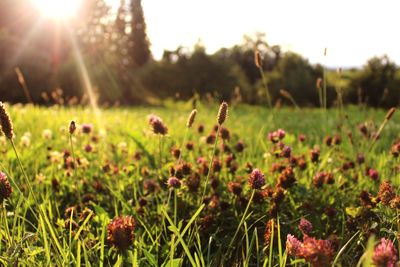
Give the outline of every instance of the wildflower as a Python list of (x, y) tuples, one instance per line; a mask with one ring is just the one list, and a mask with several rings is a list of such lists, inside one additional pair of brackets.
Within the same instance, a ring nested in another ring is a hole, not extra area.
[(197, 129), (198, 133), (203, 133), (204, 131), (204, 125), (202, 124), (200, 124)]
[(358, 164), (363, 164), (365, 162), (365, 158), (363, 154), (359, 153), (358, 155), (357, 153), (357, 160)]
[(236, 151), (240, 153), (241, 151), (242, 153), (245, 147), (244, 142), (241, 140), (239, 140), (235, 146), (236, 147), (234, 147)]
[(275, 132), (277, 132), (277, 135), (280, 140), (284, 139), (284, 138), (286, 134), (284, 130), (283, 129), (279, 129)]
[(42, 135), (44, 139), (49, 140), (52, 138), (52, 131), (49, 129), (45, 129), (44, 131), (43, 129)]
[(275, 188), (272, 194), (272, 200), (276, 205), (277, 203), (277, 205), (283, 201), (285, 195), (284, 194), (284, 190), (280, 187), (279, 186)]
[(188, 118), (187, 125), (188, 128), (191, 128), (195, 120), (197, 114), (197, 110), (195, 108), (190, 114)]
[(400, 209), (400, 196), (397, 196), (391, 200), (390, 203), (390, 207), (394, 209)]
[(190, 192), (196, 192), (198, 189), (200, 185), (200, 175), (198, 173), (194, 173), (187, 178), (189, 179), (186, 179), (186, 184)]
[(250, 174), (248, 181), (252, 189), (261, 189), (261, 187), (265, 185), (265, 178), (263, 173), (258, 169), (254, 169)]
[(331, 244), (330, 240), (318, 240), (309, 236), (305, 235), (303, 239), (303, 244), (300, 248), (299, 255), (303, 258), (314, 267), (326, 266), (330, 266), (332, 260), (334, 255), (334, 251)]
[(88, 134), (90, 134), (92, 132), (93, 126), (92, 124), (82, 124), (81, 128), (83, 133)]
[(0, 104), (0, 119), (1, 129), (5, 136), (9, 139), (13, 139), (14, 135), (13, 128), (13, 124), (11, 119), (6, 109), (4, 104), (1, 101)]
[(158, 188), (158, 185), (154, 180), (148, 179), (149, 180), (145, 180), (143, 184), (143, 187), (146, 192), (146, 194), (154, 193)]
[(181, 182), (178, 178), (173, 176), (174, 177), (170, 177), (167, 182), (168, 186), (168, 187), (178, 189), (176, 188), (180, 188), (181, 184)]
[(194, 148), (194, 143), (191, 141), (190, 141), (186, 143), (185, 146), (187, 150), (192, 151)]
[(29, 147), (31, 143), (31, 141), (30, 134), (25, 133), (21, 138), (20, 140), (20, 144), (25, 147)]
[(330, 136), (326, 136), (324, 139), (324, 144), (329, 147), (332, 145), (332, 137)]
[(281, 173), (279, 177), (278, 186), (279, 186), (286, 189), (287, 188), (291, 187), (295, 182), (296, 181), (295, 178), (294, 174), (293, 169), (292, 167), (286, 167)]
[(217, 117), (217, 121), (219, 125), (222, 125), (226, 119), (228, 115), (228, 104), (226, 102), (222, 102), (220, 106), (219, 111)]
[(370, 168), (368, 170), (368, 176), (370, 176), (374, 181), (375, 179), (375, 181), (379, 179), (379, 174), (377, 170)]
[(215, 133), (212, 133), (206, 137), (206, 143), (210, 145), (213, 144), (214, 144), (216, 136)]
[(322, 187), (323, 184), (327, 175), (327, 173), (325, 172), (318, 172), (313, 178), (313, 185), (318, 188)]
[(172, 148), (171, 152), (172, 156), (176, 159), (180, 159), (179, 158), (181, 154), (181, 152), (179, 148)]
[(395, 144), (391, 147), (391, 153), (393, 156), (393, 157), (397, 158), (400, 154), (400, 142)]
[(332, 141), (334, 145), (340, 145), (342, 141), (340, 136), (338, 135), (336, 135), (334, 136)]
[(93, 146), (89, 144), (88, 144), (84, 146), (84, 150), (88, 153), (92, 152), (93, 150)]
[(384, 181), (380, 186), (378, 194), (378, 197), (383, 205), (388, 205), (392, 199), (393, 199), (397, 196), (396, 195), (395, 191), (392, 186), (388, 181)]
[(120, 142), (118, 145), (118, 147), (122, 153), (127, 153), (128, 151), (128, 144), (125, 142)]
[(302, 244), (299, 240), (292, 235), (290, 234), (287, 235), (286, 246), (286, 250), (288, 255), (297, 256), (298, 256), (299, 252), (301, 248)]
[(366, 191), (362, 191), (359, 196), (360, 201), (363, 206), (369, 207), (373, 207), (375, 206), (375, 202), (374, 202), (372, 197), (371, 194)]
[(13, 190), (12, 191), (12, 187), (11, 187), (7, 177), (3, 172), (0, 172), (0, 203), (3, 203), (4, 199), (8, 199), (11, 195)]
[(71, 121), (69, 127), (69, 132), (71, 135), (75, 133), (74, 132), (76, 131), (76, 126), (75, 121)]
[(303, 143), (304, 141), (305, 143), (306, 138), (304, 134), (300, 134), (298, 137), (298, 140)]
[(152, 128), (154, 133), (157, 134), (165, 135), (168, 133), (168, 129), (166, 125), (164, 123), (161, 118), (155, 115), (150, 115), (149, 118), (149, 123)]
[(362, 135), (367, 138), (369, 136), (368, 131), (368, 129), (365, 123), (361, 124), (358, 126), (358, 128), (359, 130)]
[(306, 219), (302, 217), (300, 220), (300, 222), (298, 226), (298, 227), (303, 234), (309, 234), (311, 233), (313, 229), (313, 224), (312, 226), (311, 222)]
[(315, 163), (319, 161), (320, 151), (318, 148), (315, 148), (311, 150), (310, 153), (310, 157), (312, 162)]
[(228, 182), (227, 187), (229, 192), (230, 192), (236, 195), (236, 196), (240, 196), (242, 192), (242, 185), (240, 183), (236, 182)]
[(394, 267), (398, 258), (397, 255), (397, 251), (394, 246), (392, 241), (384, 238), (382, 238), (379, 245), (375, 248), (373, 257), (372, 258), (374, 264), (379, 267)]
[(230, 138), (230, 133), (228, 129), (224, 127), (221, 127), (220, 130), (220, 137), (224, 140), (229, 140)]
[(290, 146), (284, 145), (281, 151), (280, 155), (281, 157), (290, 158), (291, 154), (292, 151)]
[(132, 243), (134, 239), (135, 220), (130, 216), (121, 216), (116, 218), (111, 222), (107, 225), (107, 239), (109, 242), (120, 250), (124, 250), (128, 248)]
[(270, 219), (266, 224), (264, 234), (264, 242), (265, 246), (269, 246), (269, 245), (271, 241), (272, 233), (274, 230), (274, 234), (276, 237), (277, 229), (273, 219)]
[(212, 164), (212, 170), (215, 172), (220, 172), (222, 168), (222, 162), (217, 158), (215, 158)]

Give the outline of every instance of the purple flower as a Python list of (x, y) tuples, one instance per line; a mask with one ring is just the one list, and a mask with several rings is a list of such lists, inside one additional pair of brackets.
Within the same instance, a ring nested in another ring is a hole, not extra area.
[(298, 256), (299, 252), (301, 248), (302, 244), (297, 238), (290, 234), (287, 235), (286, 246), (287, 254), (290, 255), (294, 256)]
[(265, 185), (265, 178), (263, 173), (258, 169), (254, 169), (250, 174), (248, 181), (252, 189), (261, 189), (261, 187)]
[(305, 235), (303, 239), (303, 243), (298, 254), (308, 262), (314, 267), (325, 266), (330, 266), (332, 260), (334, 255), (334, 251), (331, 242), (328, 240), (318, 240), (309, 236)]
[(2, 172), (0, 172), (0, 204), (2, 203), (4, 199), (6, 199), (10, 197), (13, 190), (12, 189), (6, 175)]
[(298, 227), (303, 234), (309, 234), (311, 233), (313, 229), (313, 224), (312, 226), (311, 222), (304, 218), (301, 218), (300, 222), (298, 226)]
[(131, 216), (121, 216), (116, 218), (108, 224), (107, 229), (107, 240), (113, 245), (119, 249), (124, 250), (128, 248), (132, 244), (134, 239), (135, 221)]
[(90, 134), (92, 132), (93, 126), (92, 124), (82, 124), (82, 132), (86, 134)]
[(380, 244), (375, 248), (373, 257), (372, 259), (375, 265), (379, 267), (394, 267), (396, 262), (398, 258), (397, 256), (397, 252), (394, 246), (392, 241), (382, 238)]
[(285, 132), (283, 129), (278, 129), (276, 132), (279, 139), (282, 140), (285, 136), (286, 133)]
[(171, 188), (180, 188), (181, 184), (181, 181), (176, 177), (170, 177), (167, 182), (168, 186)]
[(379, 179), (379, 174), (377, 170), (370, 168), (368, 171), (368, 176), (370, 176), (374, 181), (375, 179), (375, 181)]
[(150, 115), (148, 118), (150, 126), (151, 126), (154, 133), (156, 134), (165, 135), (168, 133), (168, 129), (166, 125), (164, 123), (161, 118), (155, 115)]

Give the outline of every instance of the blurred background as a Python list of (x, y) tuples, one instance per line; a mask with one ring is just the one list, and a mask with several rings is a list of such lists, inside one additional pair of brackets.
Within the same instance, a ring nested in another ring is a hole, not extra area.
[[(243, 103), (265, 105), (267, 100), (265, 86), (260, 78), (263, 73), (274, 105), (292, 105), (291, 96), (299, 106), (311, 107), (320, 105), (321, 79), (326, 79), (328, 106), (336, 106), (339, 91), (344, 103), (386, 108), (400, 104), (400, 71), (398, 67), (400, 42), (394, 31), (395, 24), (399, 25), (400, 19), (395, 13), (398, 5), (395, 1), (352, 3), (344, 1), (270, 1), (252, 0), (248, 1), (174, 0), (169, 1), (131, 0), (0, 0), (0, 93), (2, 101), (27, 103), (31, 102), (44, 105), (84, 105), (92, 101), (104, 106), (150, 104), (159, 104), (166, 99), (178, 100), (201, 99), (205, 101), (226, 100)], [(261, 68), (255, 65), (255, 51), (261, 54)]]

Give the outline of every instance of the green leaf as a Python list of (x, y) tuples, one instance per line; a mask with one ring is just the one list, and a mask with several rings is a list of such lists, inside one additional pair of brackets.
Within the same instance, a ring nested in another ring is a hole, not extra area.
[(163, 264), (162, 267), (180, 267), (182, 264), (183, 260), (181, 259), (173, 259), (172, 261), (170, 260)]
[(347, 214), (353, 218), (355, 218), (360, 215), (361, 211), (362, 211), (362, 207), (348, 207), (345, 209), (346, 213)]

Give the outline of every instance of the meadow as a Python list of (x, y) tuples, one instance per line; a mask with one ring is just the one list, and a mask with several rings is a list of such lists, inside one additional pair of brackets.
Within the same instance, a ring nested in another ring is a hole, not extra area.
[[(397, 194), (400, 183), (400, 114), (354, 106), (343, 109), (272, 109), (242, 105), (197, 104), (197, 114), (192, 113), (192, 103), (167, 103), (162, 107), (112, 108), (101, 109), (12, 105), (1, 106), (0, 116), (3, 134), (0, 138), (0, 198), (2, 202), (0, 232), (0, 265), (9, 266), (286, 266), (395, 266), (399, 256), (400, 198)], [(12, 121), (13, 129), (7, 125), (8, 115)]]

